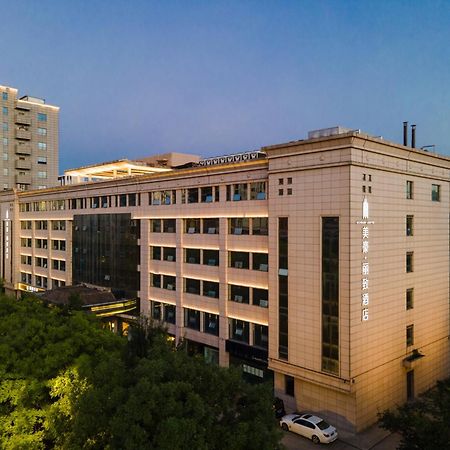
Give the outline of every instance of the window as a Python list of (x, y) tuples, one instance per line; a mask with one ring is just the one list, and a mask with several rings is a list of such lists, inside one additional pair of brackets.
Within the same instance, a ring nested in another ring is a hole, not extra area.
[(184, 278), (184, 291), (191, 294), (200, 295), (200, 280), (188, 278)]
[(4, 116), (8, 115), (8, 109), (7, 107), (3, 107), (2, 110), (3, 115), (6, 115)]
[(176, 260), (176, 248), (174, 247), (164, 247), (163, 250), (163, 259), (166, 261), (175, 262)]
[(119, 207), (126, 207), (127, 205), (127, 198), (126, 194), (120, 194), (119, 197)]
[(8, 124), (7, 122), (3, 122), (2, 128), (4, 132), (8, 131), (9, 127), (8, 128)]
[(413, 272), (413, 252), (407, 252), (406, 255), (406, 272), (409, 273)]
[(215, 266), (219, 266), (219, 250), (203, 250), (203, 263), (204, 265)]
[(414, 370), (411, 370), (406, 373), (407, 381), (407, 400), (409, 401), (413, 400), (415, 395), (414, 392)]
[(255, 270), (266, 272), (268, 271), (268, 254), (264, 253), (253, 253), (252, 256), (252, 269)]
[(408, 325), (406, 328), (406, 345), (408, 346), (412, 346), (414, 343), (414, 325)]
[(164, 191), (150, 192), (150, 203), (153, 205), (168, 205), (175, 204), (176, 202), (176, 191), (174, 190), (168, 190)]
[(205, 313), (204, 318), (204, 332), (210, 334), (218, 336), (219, 334), (219, 319), (218, 315), (210, 313)]
[(287, 191), (287, 195), (292, 195), (292, 188), (288, 188)]
[(47, 288), (47, 277), (44, 277), (36, 275), (35, 278), (35, 285), (38, 287), (45, 289)]
[(30, 284), (31, 286), (32, 280), (32, 275), (31, 273), (27, 273), (21, 272), (21, 282), (23, 283)]
[(27, 265), (31, 265), (32, 263), (32, 257), (29, 255), (21, 255), (21, 264)]
[(52, 240), (52, 248), (53, 250), (64, 251), (66, 250), (66, 241), (64, 240)]
[(219, 283), (217, 282), (207, 281), (203, 281), (203, 289), (202, 293), (204, 297), (205, 296), (215, 298), (219, 298)]
[(259, 306), (261, 307), (268, 308), (268, 290), (266, 289), (253, 288), (253, 305)]
[(173, 305), (168, 304), (164, 305), (164, 320), (165, 322), (175, 324), (176, 322), (176, 306), (174, 305)]
[(200, 219), (194, 218), (190, 218), (192, 219), (185, 219), (185, 233), (191, 234), (200, 233)]
[(2, 142), (3, 140), (3, 145), (6, 146), (8, 145), (8, 138), (4, 137), (3, 136)]
[(219, 218), (208, 218), (202, 220), (203, 224), (203, 228), (202, 229), (204, 234), (218, 234), (219, 232)]
[(154, 260), (161, 260), (161, 256), (162, 252), (161, 251), (161, 247), (159, 246), (151, 246), (151, 259)]
[(38, 171), (37, 175), (39, 179), (40, 178), (43, 179), (47, 178), (47, 172), (45, 171)]
[(406, 290), (406, 309), (408, 310), (413, 309), (414, 305), (414, 289), (412, 288)]
[(48, 222), (45, 220), (38, 220), (40, 221), (36, 221), (36, 230), (47, 230), (48, 228)]
[(247, 200), (248, 198), (248, 188), (246, 183), (242, 184), (234, 184), (233, 187), (233, 196), (232, 200), (235, 201)]
[(38, 156), (37, 161), (38, 164), (47, 164), (47, 159), (46, 157)]
[(152, 287), (161, 288), (161, 275), (159, 274), (151, 273), (150, 276), (150, 284)]
[(280, 185), (284, 185), (284, 179), (283, 178), (279, 178), (278, 180), (278, 184)]
[(176, 289), (176, 277), (174, 276), (167, 275), (163, 275), (163, 279), (162, 286), (164, 289), (175, 291)]
[(38, 135), (42, 136), (46, 136), (47, 134), (47, 130), (46, 128), (38, 127), (37, 132)]
[(268, 218), (266, 217), (263, 217), (259, 218), (253, 218), (252, 221), (252, 234), (255, 235), (268, 235)]
[(414, 216), (410, 215), (407, 215), (406, 218), (406, 235), (409, 236), (413, 236), (413, 220)]
[(249, 344), (249, 323), (241, 320), (235, 319), (229, 319), (229, 326), (230, 330), (229, 331), (230, 339), (246, 343)]
[(279, 196), (283, 196), (284, 192), (284, 190), (283, 189), (279, 189), (278, 192), (278, 194)]
[(292, 177), (288, 177), (290, 178), (287, 178), (287, 184), (290, 185), (292, 184)]
[(43, 151), (47, 150), (47, 144), (43, 142), (38, 142), (38, 149)]
[(229, 284), (229, 300), (234, 302), (241, 303), (249, 304), (249, 288), (250, 287), (237, 285)]
[(161, 219), (152, 219), (151, 222), (151, 231), (155, 233), (160, 233), (161, 231)]
[(29, 221), (21, 221), (20, 224), (22, 230), (31, 230), (32, 228), (32, 222), (28, 220)]
[(162, 312), (163, 306), (161, 302), (157, 302), (153, 301), (151, 303), (151, 316), (154, 320), (158, 321), (162, 320)]
[(3, 171), (4, 176), (8, 176), (9, 171), (8, 168), (4, 168)]
[(249, 219), (247, 218), (233, 218), (229, 219), (229, 234), (240, 235), (248, 235), (249, 233)]
[(199, 201), (199, 189), (197, 188), (188, 188), (190, 189), (187, 189), (183, 192), (184, 196), (184, 203), (198, 203)]
[(8, 153), (3, 153), (3, 160), (6, 161), (10, 158), (9, 157)]
[(21, 238), (21, 247), (31, 248), (32, 246), (32, 239), (30, 238)]
[(39, 122), (47, 122), (47, 114), (43, 113), (37, 113), (37, 118)]
[(440, 201), (440, 185), (434, 184), (432, 184), (432, 201)]
[(184, 308), (185, 315), (184, 320), (185, 318), (185, 327), (199, 331), (200, 331), (200, 311), (195, 310), (186, 308)]
[(285, 394), (294, 397), (295, 395), (295, 386), (294, 377), (287, 375), (285, 375)]
[(3, 93), (2, 91), (2, 100), (7, 101), (8, 99), (8, 93), (4, 91)]
[(254, 336), (253, 343), (255, 346), (267, 349), (268, 347), (268, 327), (264, 325), (254, 324)]
[(266, 199), (266, 182), (256, 182), (250, 184), (250, 199), (253, 200), (262, 200)]
[(52, 262), (52, 267), (54, 270), (65, 271), (66, 269), (66, 262), (63, 260), (57, 260), (53, 259)]
[(413, 199), (413, 181), (406, 180), (406, 198), (409, 199)]
[(163, 224), (163, 232), (166, 233), (176, 233), (176, 219), (164, 219)]
[(36, 257), (35, 260), (35, 265), (38, 267), (47, 268), (48, 266), (48, 262), (47, 258), (40, 257)]
[(194, 249), (186, 248), (185, 251), (185, 262), (191, 264), (200, 264), (200, 249)]
[(239, 269), (248, 269), (249, 267), (249, 253), (247, 252), (243, 252), (231, 251), (229, 252), (228, 253), (228, 257), (229, 267), (231, 267)]
[(65, 220), (53, 220), (52, 223), (52, 230), (59, 231), (65, 231), (66, 227), (66, 223)]
[(48, 240), (46, 239), (36, 239), (35, 242), (35, 247), (39, 249), (47, 249), (48, 247)]
[(217, 191), (218, 194), (218, 187), (206, 186), (208, 187), (202, 187), (201, 190), (201, 202), (204, 203), (210, 203), (214, 201), (218, 201), (219, 200), (214, 198), (214, 191)]
[(128, 206), (137, 206), (137, 197), (136, 193), (132, 193), (128, 194)]

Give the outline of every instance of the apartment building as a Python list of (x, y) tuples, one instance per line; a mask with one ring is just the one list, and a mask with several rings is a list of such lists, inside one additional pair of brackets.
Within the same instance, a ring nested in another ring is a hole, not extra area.
[(0, 172), (0, 189), (5, 190), (14, 188), (22, 191), (52, 187), (58, 185), (58, 125), (59, 107), (46, 104), (45, 100), (29, 96), (18, 97), (18, 89), (0, 85), (1, 118), (2, 126), (2, 154)]
[(377, 421), (377, 412), (407, 401), (450, 374), (449, 321), (449, 158), (400, 145), (361, 133), (337, 128), (310, 135), (308, 139), (266, 147), (259, 151), (209, 159), (146, 174), (64, 186), (37, 191), (6, 191), (0, 195), (2, 252), (0, 270), (8, 292), (37, 291), (83, 282), (111, 288), (120, 298), (139, 298), (141, 312), (165, 324), (175, 340), (185, 340), (189, 352), (202, 353), (208, 362), (241, 366), (246, 378), (273, 381), (275, 393), (284, 399), (289, 408), (316, 411), (341, 429), (357, 432)]

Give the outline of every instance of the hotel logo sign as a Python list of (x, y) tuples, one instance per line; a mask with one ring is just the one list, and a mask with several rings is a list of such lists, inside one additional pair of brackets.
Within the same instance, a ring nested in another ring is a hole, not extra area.
[(361, 225), (361, 298), (361, 321), (369, 321), (369, 306), (370, 302), (369, 291), (369, 276), (370, 272), (369, 259), (369, 241), (370, 233), (369, 226), (375, 223), (369, 220), (369, 206), (367, 198), (364, 196), (362, 207), (362, 220), (355, 222), (359, 225)]

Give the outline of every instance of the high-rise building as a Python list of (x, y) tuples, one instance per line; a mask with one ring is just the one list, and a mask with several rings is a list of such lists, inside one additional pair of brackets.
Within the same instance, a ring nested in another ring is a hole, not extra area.
[(46, 104), (45, 100), (29, 96), (18, 97), (18, 89), (0, 85), (0, 97), (2, 132), (1, 131), (2, 142), (0, 162), (0, 190), (5, 190), (15, 188), (22, 191), (51, 187), (58, 184), (58, 125), (59, 107)]
[[(66, 284), (85, 283), (109, 288), (123, 299), (140, 298), (140, 311), (165, 324), (176, 341), (185, 340), (187, 349), (222, 365), (238, 365), (249, 379), (273, 381), (275, 394), (284, 398), (287, 410), (314, 410), (341, 429), (358, 431), (376, 422), (378, 412), (411, 399), (450, 374), (449, 305), (449, 266), (450, 158), (356, 132), (337, 128), (309, 134), (308, 139), (266, 147), (259, 151), (208, 159), (175, 167), (161, 164), (170, 158), (155, 158), (161, 162), (141, 175), (116, 178), (118, 173), (137, 173), (139, 166), (123, 160), (66, 174), (66, 182), (77, 182), (56, 188), (29, 192), (6, 191), (0, 194), (1, 234), (0, 275), (8, 292), (41, 291)], [(91, 177), (103, 177), (103, 181), (94, 182)]]

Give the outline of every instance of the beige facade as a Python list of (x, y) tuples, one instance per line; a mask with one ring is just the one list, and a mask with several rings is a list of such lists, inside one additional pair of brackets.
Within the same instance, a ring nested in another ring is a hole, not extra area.
[(0, 175), (0, 189), (4, 190), (15, 188), (21, 190), (41, 189), (56, 186), (58, 182), (58, 127), (59, 107), (46, 104), (44, 100), (30, 96), (18, 97), (18, 90), (10, 87), (0, 86), (0, 93), (2, 132), (2, 153)]
[[(404, 402), (450, 374), (449, 337), (449, 159), (398, 145), (357, 132), (345, 133), (263, 148), (266, 157), (259, 159), (241, 158), (148, 175), (28, 192), (5, 192), (0, 198), (3, 247), (1, 272), (8, 290), (40, 290), (75, 281), (81, 252), (90, 250), (79, 243), (91, 232), (86, 221), (104, 215), (128, 214), (133, 224), (139, 224), (138, 295), (143, 313), (164, 321), (175, 340), (186, 339), (190, 348), (223, 365), (240, 364), (247, 377), (273, 379), (276, 394), (283, 397), (290, 408), (318, 412), (340, 428), (356, 432), (376, 422), (378, 412)], [(325, 222), (331, 217), (338, 228), (338, 254), (332, 264), (329, 260)], [(335, 270), (338, 276), (337, 293), (327, 304), (326, 283)], [(281, 222), (288, 225), (286, 259), (281, 228)], [(289, 333), (285, 344), (282, 336), (285, 325)], [(108, 274), (103, 285), (114, 285)], [(328, 330), (327, 320), (337, 325)]]

